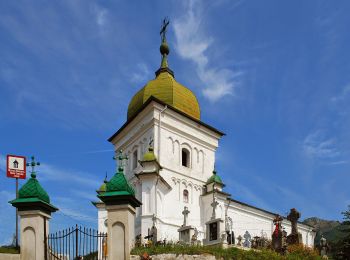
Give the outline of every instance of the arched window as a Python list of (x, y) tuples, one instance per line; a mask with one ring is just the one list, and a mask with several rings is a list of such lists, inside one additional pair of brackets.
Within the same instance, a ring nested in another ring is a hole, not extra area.
[(133, 152), (133, 156), (132, 169), (135, 169), (137, 167), (138, 157), (138, 153), (137, 149)]
[(182, 151), (182, 166), (189, 167), (190, 163), (190, 152), (185, 148), (183, 148)]
[(188, 203), (189, 201), (189, 193), (187, 189), (183, 190), (183, 201), (184, 203)]

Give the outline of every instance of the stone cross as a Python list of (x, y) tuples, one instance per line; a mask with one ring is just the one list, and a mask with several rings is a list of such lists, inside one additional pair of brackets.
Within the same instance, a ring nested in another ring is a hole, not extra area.
[(183, 211), (182, 212), (183, 216), (184, 214), (184, 219), (183, 226), (187, 226), (187, 220), (188, 214), (191, 212), (187, 209), (189, 208), (185, 206)]
[(120, 171), (124, 171), (124, 165), (125, 167), (124, 162), (126, 160), (128, 160), (128, 156), (127, 155), (123, 155), (123, 151), (121, 150), (119, 150), (118, 155), (116, 158), (114, 155), (113, 159), (116, 160), (118, 160), (118, 170)]
[(251, 241), (250, 243), (251, 237), (251, 236), (249, 232), (247, 230), (244, 235), (244, 238), (245, 240), (243, 244), (244, 247), (251, 247)]
[(216, 208), (219, 204), (215, 199), (215, 197), (213, 201), (211, 204), (212, 208), (213, 208), (212, 215), (211, 219), (215, 219), (216, 217)]
[(157, 218), (154, 213), (152, 217), (153, 225), (154, 226), (156, 226), (156, 222)]
[(292, 234), (298, 234), (297, 226), (297, 222), (301, 215), (300, 214), (295, 208), (292, 208), (290, 211), (289, 215), (287, 217), (288, 220), (291, 221), (292, 228), (291, 233)]

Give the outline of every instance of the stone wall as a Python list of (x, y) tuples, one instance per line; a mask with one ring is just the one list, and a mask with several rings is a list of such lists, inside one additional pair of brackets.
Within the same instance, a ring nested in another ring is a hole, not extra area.
[(0, 260), (20, 260), (20, 254), (10, 254), (0, 253)]

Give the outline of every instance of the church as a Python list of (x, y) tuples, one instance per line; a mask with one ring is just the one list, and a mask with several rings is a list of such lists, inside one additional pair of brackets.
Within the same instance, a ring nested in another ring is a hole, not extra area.
[[(155, 78), (151, 80), (135, 94), (129, 102), (126, 122), (107, 140), (114, 146), (116, 153), (122, 151), (120, 155), (121, 159), (119, 163), (137, 198), (142, 204), (136, 211), (135, 234), (140, 234), (142, 239), (148, 236), (152, 227), (156, 227), (156, 236), (158, 241), (171, 241), (176, 242), (180, 239), (188, 240), (194, 234), (200, 243), (210, 245), (212, 241), (217, 241), (223, 235), (229, 234), (236, 241), (248, 235), (252, 238), (256, 236), (270, 238), (275, 230), (274, 220), (278, 214), (236, 200), (228, 193), (224, 191), (225, 182), (215, 170), (215, 155), (218, 148), (220, 139), (225, 134), (216, 128), (201, 121), (201, 110), (197, 99), (191, 90), (178, 82), (168, 64), (169, 46), (166, 42), (165, 27), (161, 33), (162, 39), (160, 47), (161, 59), (160, 67), (155, 73)], [(313, 247), (316, 234), (312, 227), (298, 222), (297, 227), (303, 243), (307, 246)], [(98, 228), (100, 232), (107, 232), (106, 223), (107, 215), (104, 202), (93, 202), (98, 211)], [(290, 233), (292, 229), (292, 223), (285, 217), (281, 217), (281, 225), (286, 232)], [(97, 192), (104, 192), (106, 188), (106, 180)]]

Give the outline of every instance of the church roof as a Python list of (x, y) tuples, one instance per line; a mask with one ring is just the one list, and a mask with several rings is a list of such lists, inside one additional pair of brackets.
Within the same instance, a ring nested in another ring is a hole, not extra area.
[(9, 203), (16, 207), (25, 208), (25, 205), (32, 205), (31, 208), (34, 205), (38, 206), (47, 210), (50, 212), (53, 212), (59, 210), (51, 204), (50, 203), (50, 199), (48, 194), (47, 193), (40, 184), (38, 180), (37, 181), (35, 172), (31, 172), (31, 178), (21, 187), (18, 193), (18, 198), (15, 199), (11, 201), (9, 201)]
[(118, 171), (106, 185), (106, 191), (100, 194), (99, 196), (104, 197), (120, 195), (135, 195), (135, 192), (131, 185), (127, 181), (123, 172), (123, 168), (119, 167)]
[(210, 130), (221, 136), (226, 135), (223, 132), (203, 122), (192, 117), (172, 106), (164, 102), (153, 96), (152, 96), (140, 107), (138, 112), (130, 118), (128, 118), (126, 122), (122, 125), (120, 129), (116, 132), (109, 138), (108, 139), (109, 142), (113, 142), (111, 141), (128, 126), (139, 113), (143, 110), (153, 101), (157, 103), (165, 106), (166, 104), (168, 108), (192, 120), (200, 125), (205, 127)]
[(197, 99), (191, 90), (176, 81), (174, 77), (174, 73), (168, 67), (167, 56), (169, 53), (169, 48), (164, 37), (160, 49), (162, 56), (161, 68), (156, 71), (156, 78), (150, 81), (134, 95), (129, 104), (128, 109), (127, 118), (129, 119), (138, 113), (140, 109), (147, 101), (152, 96), (181, 111), (190, 117), (200, 120), (200, 107)]
[(148, 152), (146, 152), (143, 156), (143, 157), (142, 161), (144, 162), (155, 161), (157, 160), (155, 154), (154, 155), (154, 151), (153, 147), (149, 147)]
[(217, 173), (214, 169), (213, 174), (207, 181), (206, 184), (209, 184), (215, 182), (213, 183), (217, 183), (223, 185), (225, 184), (222, 181), (222, 180), (218, 174), (217, 176)]
[(47, 203), (50, 203), (50, 199), (47, 193), (42, 187), (39, 182), (36, 178), (36, 174), (32, 173), (30, 179), (20, 188), (19, 193), (18, 199), (22, 201), (22, 202), (28, 199), (32, 200), (33, 199), (37, 199)]

